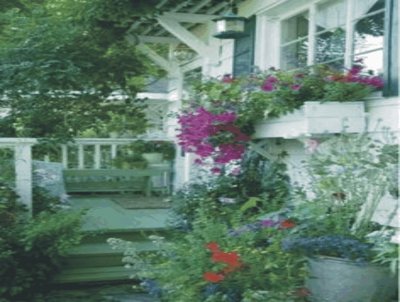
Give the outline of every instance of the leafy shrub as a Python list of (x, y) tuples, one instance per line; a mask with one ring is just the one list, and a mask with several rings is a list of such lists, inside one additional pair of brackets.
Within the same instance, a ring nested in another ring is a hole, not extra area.
[[(221, 175), (208, 183), (192, 184), (177, 192), (172, 201), (172, 207), (174, 214), (174, 224), (185, 227), (185, 232), (175, 230), (167, 242), (164, 238), (154, 236), (150, 238), (158, 248), (155, 253), (144, 255), (138, 251), (132, 243), (117, 239), (108, 239), (112, 246), (124, 251), (123, 261), (132, 272), (132, 277), (140, 279), (142, 288), (166, 302), (202, 301), (206, 302), (273, 301), (287, 302), (303, 300), (296, 293), (302, 282), (304, 274), (303, 262), (281, 248), (281, 243), (294, 226), (294, 222), (284, 218), (261, 220), (260, 213), (265, 214), (273, 210), (282, 208), (289, 193), (283, 166), (263, 163), (262, 159), (254, 155), (248, 160), (242, 162), (246, 164), (237, 175)], [(268, 180), (262, 178), (268, 173)]]
[(215, 217), (219, 217), (224, 220), (238, 210), (245, 204), (248, 210), (246, 214), (249, 217), (258, 213), (270, 212), (279, 210), (285, 203), (288, 199), (290, 194), (290, 188), (289, 179), (286, 173), (286, 166), (282, 163), (278, 161), (274, 162), (268, 160), (254, 152), (248, 152), (241, 163), (241, 166), (237, 168), (237, 175), (227, 174), (223, 174), (209, 181), (201, 183), (191, 183), (176, 192), (171, 199), (172, 211), (174, 215), (174, 225), (179, 225), (191, 228), (201, 205)]
[(370, 260), (372, 255), (371, 250), (372, 245), (353, 238), (342, 236), (328, 235), (326, 236), (307, 238), (295, 238), (283, 240), (283, 249), (287, 251), (296, 252), (310, 256), (318, 254), (319, 255), (338, 257), (351, 260), (364, 261)]
[(35, 218), (29, 218), (23, 205), (19, 204), (17, 195), (10, 187), (0, 183), (0, 281), (0, 301), (14, 301), (26, 298), (32, 298), (33, 294), (44, 291), (60, 268), (62, 263), (62, 258), (70, 248), (78, 243), (81, 237), (80, 230), (81, 213), (62, 211), (52, 212), (45, 210), (45, 207), (37, 208)]

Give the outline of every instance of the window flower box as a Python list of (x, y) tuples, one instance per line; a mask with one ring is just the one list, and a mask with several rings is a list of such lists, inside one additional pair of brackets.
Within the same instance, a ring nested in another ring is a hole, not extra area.
[(291, 138), (324, 134), (328, 134), (345, 132), (350, 133), (358, 133), (364, 131), (366, 124), (364, 102), (331, 102), (323, 103), (311, 101), (305, 103), (301, 108), (291, 113), (279, 118), (268, 119), (257, 124), (254, 138), (272, 138), (276, 137)]

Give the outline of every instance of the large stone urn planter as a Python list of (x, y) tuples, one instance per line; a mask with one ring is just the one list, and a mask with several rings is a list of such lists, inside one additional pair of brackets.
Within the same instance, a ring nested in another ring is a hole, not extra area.
[(309, 270), (310, 274), (306, 284), (307, 289), (311, 292), (309, 301), (316, 302), (388, 302), (393, 300), (396, 296), (397, 282), (397, 278), (391, 274), (388, 268), (368, 263), (359, 263), (338, 258), (326, 257), (321, 257), (308, 258)]

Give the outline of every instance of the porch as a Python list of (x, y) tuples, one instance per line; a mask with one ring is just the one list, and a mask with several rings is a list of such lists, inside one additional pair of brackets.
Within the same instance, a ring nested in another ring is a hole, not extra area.
[(111, 163), (120, 153), (122, 148), (135, 141), (135, 139), (78, 139), (73, 143), (59, 146), (59, 152), (44, 155), (44, 160), (38, 160), (36, 151), (32, 151), (37, 143), (35, 138), (0, 138), (0, 147), (12, 150), (15, 180), (15, 189), (32, 216), (33, 209), (32, 195), (34, 186), (43, 188), (53, 196), (63, 200), (68, 211), (84, 212), (82, 224), (83, 239), (79, 246), (71, 250), (65, 261), (64, 269), (54, 282), (59, 283), (69, 283), (128, 280), (130, 272), (123, 267), (121, 260), (123, 255), (120, 251), (114, 251), (107, 242), (107, 238), (120, 238), (134, 242), (139, 251), (146, 252), (156, 249), (147, 237), (153, 234), (165, 236), (167, 232), (167, 223), (169, 208), (169, 197), (173, 188), (173, 162), (150, 163), (146, 168), (116, 169)]
[(85, 236), (80, 245), (72, 250), (66, 261), (65, 268), (57, 279), (57, 283), (70, 283), (94, 281), (128, 280), (131, 272), (123, 267), (121, 260), (123, 255), (120, 251), (114, 251), (107, 242), (107, 238), (120, 238), (134, 242), (138, 250), (146, 252), (156, 249), (147, 237), (152, 234), (165, 235), (167, 231), (168, 208), (169, 204), (165, 197), (146, 197), (129, 194), (110, 194), (90, 195), (75, 195), (70, 197), (70, 204), (73, 210), (78, 211), (82, 210), (86, 211), (82, 228)]

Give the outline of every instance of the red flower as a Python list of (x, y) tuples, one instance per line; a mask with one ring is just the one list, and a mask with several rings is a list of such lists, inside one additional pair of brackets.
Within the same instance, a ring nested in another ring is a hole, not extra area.
[(215, 252), (212, 256), (212, 260), (215, 262), (221, 262), (225, 263), (232, 269), (234, 269), (239, 267), (242, 265), (240, 261), (239, 260), (239, 255), (235, 252)]
[(207, 244), (206, 247), (208, 249), (212, 252), (213, 252), (213, 253), (221, 251), (219, 249), (219, 245), (215, 242), (211, 242)]
[(283, 229), (289, 229), (295, 227), (295, 223), (293, 221), (289, 220), (285, 220), (280, 223), (280, 228)]
[(223, 280), (225, 275), (212, 272), (206, 272), (203, 274), (203, 278), (207, 281), (215, 283), (217, 283)]

